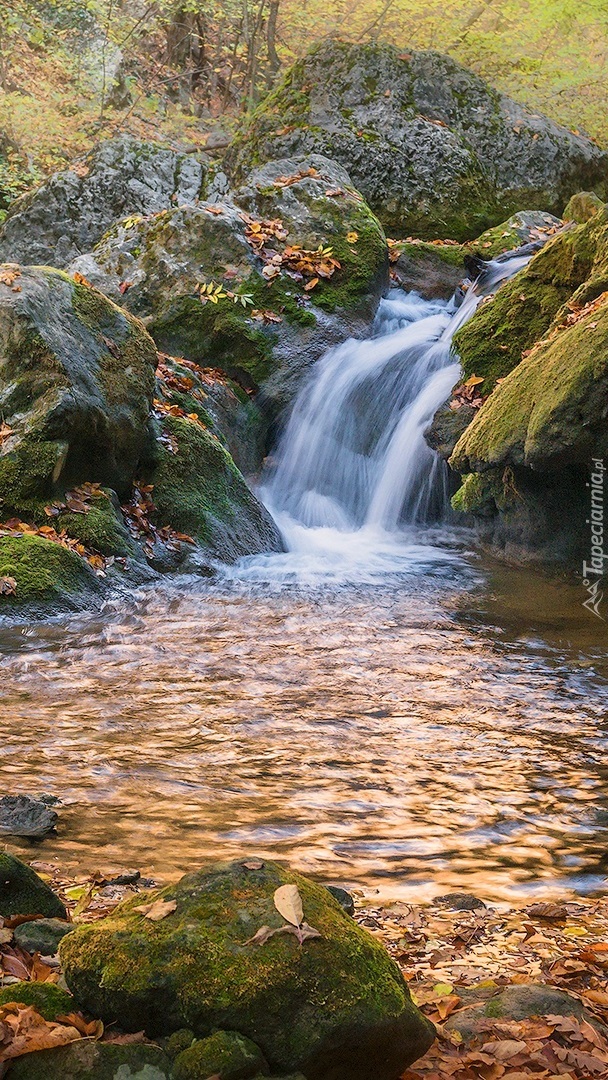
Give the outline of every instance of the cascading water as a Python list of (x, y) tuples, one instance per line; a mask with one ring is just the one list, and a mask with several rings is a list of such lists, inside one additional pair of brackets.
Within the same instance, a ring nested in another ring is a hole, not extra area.
[(424, 440), (433, 416), (460, 377), (460, 367), (451, 347), (454, 333), (471, 317), (481, 300), (525, 265), (530, 256), (518, 255), (490, 263), (457, 309), (454, 301), (425, 301), (416, 294), (393, 290), (380, 305), (371, 340), (349, 340), (325, 355), (300, 393), (276, 455), (277, 465), (264, 496), (285, 532), (289, 544), (294, 528), (339, 530), (348, 533), (364, 530), (392, 534), (402, 527), (441, 520), (447, 508), (446, 466)]

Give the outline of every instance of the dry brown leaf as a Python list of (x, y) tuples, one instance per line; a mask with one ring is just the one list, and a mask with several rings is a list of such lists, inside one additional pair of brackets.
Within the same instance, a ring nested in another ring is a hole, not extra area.
[(159, 899), (151, 903), (137, 906), (133, 910), (140, 912), (148, 919), (152, 921), (160, 921), (177, 910), (177, 901), (173, 900), (166, 901)]
[(304, 919), (302, 901), (296, 884), (287, 884), (278, 888), (274, 893), (274, 905), (283, 918), (289, 923), (297, 927), (300, 926)]

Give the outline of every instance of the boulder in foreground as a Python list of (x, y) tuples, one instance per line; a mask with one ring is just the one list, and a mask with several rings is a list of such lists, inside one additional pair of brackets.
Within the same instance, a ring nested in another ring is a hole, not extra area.
[[(274, 863), (261, 864), (253, 870), (243, 863), (220, 864), (187, 876), (149, 899), (175, 903), (176, 907), (156, 923), (137, 910), (144, 902), (141, 896), (121, 904), (111, 916), (94, 924), (79, 927), (61, 942), (60, 955), (67, 983), (79, 1006), (109, 1022), (119, 1019), (122, 1027), (161, 1035), (186, 1027), (202, 1038), (218, 1028), (238, 1032), (257, 1044), (274, 1072), (302, 1071), (309, 1080), (395, 1080), (409, 1064), (422, 1055), (433, 1041), (434, 1029), (413, 1004), (399, 969), (380, 946), (342, 910), (326, 889)], [(294, 934), (280, 933), (260, 944), (250, 941), (262, 927), (279, 928), (284, 922), (272, 901), (277, 888), (289, 883), (297, 885), (303, 903), (304, 919), (322, 935), (300, 945)]]

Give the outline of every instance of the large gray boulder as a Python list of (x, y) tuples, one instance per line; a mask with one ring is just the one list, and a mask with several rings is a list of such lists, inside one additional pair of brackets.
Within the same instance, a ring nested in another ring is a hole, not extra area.
[(608, 155), (588, 140), (519, 105), (449, 57), (431, 51), (415, 52), (377, 43), (363, 45), (325, 40), (292, 66), (275, 92), (263, 102), (227, 153), (226, 166), (239, 179), (254, 166), (277, 157), (313, 152), (329, 155), (344, 166), (391, 236), (449, 236), (459, 240), (473, 237), (526, 204), (558, 213), (572, 193), (607, 183)]
[[(80, 927), (64, 938), (59, 949), (66, 980), (79, 1006), (109, 1022), (119, 1019), (126, 1031), (145, 1029), (152, 1034), (167, 1034), (185, 1027), (203, 1039), (215, 1029), (238, 1032), (258, 1045), (274, 1073), (300, 1071), (310, 1080), (395, 1080), (433, 1041), (434, 1029), (412, 1002), (400, 969), (377, 942), (348, 915), (326, 889), (277, 864), (248, 859), (243, 863), (219, 864), (191, 874), (147, 899), (163, 917), (158, 921), (145, 917), (145, 896), (122, 903), (108, 918)], [(287, 924), (273, 903), (277, 888), (296, 885), (303, 906), (304, 920), (319, 933), (299, 942), (296, 933), (281, 931)], [(263, 935), (280, 930), (262, 941), (254, 935), (264, 927)]]
[(184, 203), (193, 204), (204, 195), (207, 165), (203, 156), (182, 153), (158, 144), (123, 136), (103, 143), (90, 152), (81, 164), (53, 175), (37, 189), (16, 201), (11, 207), (0, 232), (0, 260), (33, 265), (43, 264), (63, 268), (79, 254), (90, 250), (114, 222), (131, 214), (151, 214)]

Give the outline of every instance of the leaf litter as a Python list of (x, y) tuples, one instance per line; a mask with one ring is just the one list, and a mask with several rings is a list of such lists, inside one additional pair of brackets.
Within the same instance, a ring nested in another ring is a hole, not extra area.
[[(437, 1040), (427, 1054), (404, 1072), (402, 1080), (603, 1080), (608, 1074), (608, 897), (596, 900), (547, 901), (512, 907), (502, 904), (469, 912), (448, 910), (438, 905), (416, 907), (403, 904), (390, 908), (359, 910), (356, 919), (384, 944), (401, 968), (415, 1003), (437, 1027)], [(495, 1016), (488, 1002), (507, 989), (526, 985), (567, 992), (581, 1016), (542, 1015), (515, 1020), (507, 1014)]]

